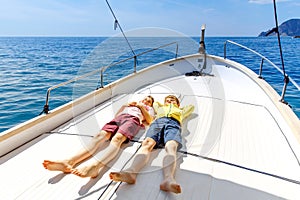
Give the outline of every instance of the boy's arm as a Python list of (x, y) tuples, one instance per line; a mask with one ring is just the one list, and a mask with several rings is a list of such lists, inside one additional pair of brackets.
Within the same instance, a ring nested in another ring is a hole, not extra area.
[(182, 108), (183, 112), (182, 111), (183, 116), (182, 114), (182, 119), (184, 119), (190, 115), (194, 110), (194, 105), (189, 105), (185, 106)]
[(143, 105), (139, 104), (135, 105), (140, 109), (144, 117), (146, 122), (149, 124), (151, 124), (151, 123), (153, 120), (153, 118), (145, 108)]
[(137, 102), (132, 102), (122, 105), (115, 115), (115, 118), (117, 116), (122, 112), (123, 112), (126, 107), (132, 106), (136, 106), (137, 104)]
[(157, 113), (159, 108), (160, 107), (161, 107), (164, 105), (159, 102), (155, 102), (154, 101), (153, 106), (155, 113)]

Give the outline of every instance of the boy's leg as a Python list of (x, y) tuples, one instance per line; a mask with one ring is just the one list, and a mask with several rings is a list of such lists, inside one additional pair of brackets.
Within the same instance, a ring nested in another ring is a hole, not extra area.
[(70, 173), (73, 167), (84, 160), (91, 156), (96, 152), (99, 147), (105, 140), (110, 138), (111, 133), (103, 130), (101, 130), (92, 140), (87, 147), (82, 149), (76, 154), (70, 158), (68, 159), (57, 161), (44, 160), (43, 164), (44, 168), (53, 171), (61, 171), (65, 173)]
[(167, 154), (164, 158), (163, 163), (163, 167), (164, 179), (162, 183), (160, 185), (160, 189), (164, 191), (177, 193), (181, 193), (181, 188), (179, 184), (178, 185), (175, 179), (176, 163), (176, 159), (178, 144), (178, 142), (174, 140), (171, 140), (166, 143), (165, 148)]
[(137, 174), (139, 173), (142, 168), (146, 165), (149, 160), (150, 156), (150, 153), (156, 144), (155, 140), (154, 140), (151, 138), (147, 137), (142, 143), (142, 145), (141, 147), (134, 158), (132, 163), (130, 167), (127, 169), (120, 172), (111, 172), (110, 174), (110, 178), (115, 181), (119, 181), (126, 182), (130, 184), (134, 184), (135, 183)]
[(113, 137), (108, 147), (104, 150), (103, 149), (104, 152), (100, 158), (94, 163), (93, 163), (90, 165), (77, 169), (73, 169), (72, 172), (72, 173), (81, 177), (90, 177), (94, 178), (98, 176), (99, 170), (101, 168), (109, 163), (118, 153), (121, 145), (126, 141), (127, 137), (120, 133), (116, 133)]

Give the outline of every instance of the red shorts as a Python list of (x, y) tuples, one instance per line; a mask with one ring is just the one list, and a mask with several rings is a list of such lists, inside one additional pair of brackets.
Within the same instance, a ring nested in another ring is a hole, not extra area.
[(113, 137), (117, 132), (120, 133), (125, 136), (130, 140), (138, 133), (142, 126), (140, 123), (140, 122), (139, 118), (136, 117), (129, 114), (124, 114), (126, 113), (119, 115), (111, 121), (104, 125), (102, 129), (102, 130), (113, 133), (112, 134), (111, 137)]

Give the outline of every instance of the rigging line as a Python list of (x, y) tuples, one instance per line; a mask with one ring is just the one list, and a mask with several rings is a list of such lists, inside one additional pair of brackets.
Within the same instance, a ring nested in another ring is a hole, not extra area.
[(94, 137), (94, 136), (86, 134), (79, 134), (71, 133), (61, 132), (57, 132), (49, 131), (51, 132), (46, 132), (42, 134), (53, 134), (68, 135), (78, 136), (85, 137)]
[[(220, 163), (235, 167), (258, 173), (276, 178), (293, 183), (300, 185), (300, 181), (288, 178), (274, 174), (258, 170), (240, 165), (225, 161), (200, 155), (193, 153), (187, 152), (189, 151), (178, 150), (180, 153), (197, 157), (214, 162)], [(132, 142), (142, 143), (141, 141), (135, 140), (129, 140)], [(123, 167), (124, 168), (127, 163), (131, 160), (133, 156), (132, 156)], [(142, 145), (139, 146), (139, 147), (133, 155), (135, 155), (138, 150)], [(116, 188), (115, 192), (117, 190), (120, 185)], [(156, 149), (162, 149), (162, 147), (160, 147)]]
[(274, 174), (273, 174), (266, 172), (262, 171), (247, 167), (240, 165), (225, 161), (208, 157), (200, 155), (194, 153), (190, 153), (186, 151), (183, 151), (179, 150), (178, 152), (189, 155), (205, 159), (210, 161), (224, 164), (235, 167), (243, 169), (254, 172), (269, 176), (276, 178), (293, 183), (300, 185), (300, 181), (288, 178)]
[(117, 19), (109, 3), (108, 4), (108, 0), (106, 0), (106, 2), (115, 20), (115, 28), (114, 26), (115, 30), (118, 26), (119, 27), (122, 34), (131, 50), (131, 52), (132, 52), (134, 56), (136, 56), (135, 51), (134, 53), (133, 49), (130, 44), (124, 32), (123, 33), (123, 29), (122, 29), (120, 24)]
[[(177, 151), (183, 154), (190, 155), (196, 157), (197, 157), (214, 162), (220, 163), (228, 165), (239, 168), (254, 172), (269, 176), (276, 178), (293, 183), (300, 185), (300, 181), (288, 178), (274, 174), (273, 174), (266, 172), (262, 171), (247, 167), (240, 165), (225, 161), (209, 157), (200, 155), (193, 153), (188, 152), (188, 151), (179, 150)], [(134, 140), (130, 140), (133, 142), (141, 143), (140, 141)], [(161, 149), (164, 147), (159, 147), (156, 149)]]
[[(137, 153), (138, 151), (142, 146), (141, 142), (134, 140), (129, 140), (131, 141), (140, 143), (139, 147), (136, 150), (132, 155), (124, 164), (120, 171), (124, 169), (127, 164), (132, 160)], [(113, 197), (113, 196), (119, 188), (122, 183), (122, 181), (121, 181), (117, 183), (117, 186), (112, 194), (109, 199), (112, 199)], [(112, 180), (102, 193), (99, 197), (100, 200), (103, 195), (114, 181)]]
[(286, 78), (285, 68), (284, 65), (284, 61), (282, 51), (280, 36), (279, 31), (278, 25), (277, 14), (276, 6), (276, 2), (277, 1), (273, 0), (274, 9), (274, 13), (276, 26), (275, 30), (276, 30), (278, 41), (280, 53), (281, 60), (283, 73), (284, 73), (284, 77)]

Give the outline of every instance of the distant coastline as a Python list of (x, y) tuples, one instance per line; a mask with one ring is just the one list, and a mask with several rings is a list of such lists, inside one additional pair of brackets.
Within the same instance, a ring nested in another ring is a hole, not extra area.
[[(295, 38), (299, 38), (300, 36), (300, 19), (290, 19), (284, 22), (278, 27), (278, 31), (281, 36), (290, 36)], [(277, 30), (275, 29), (277, 28), (274, 28), (267, 31), (262, 32), (258, 35), (259, 37), (272, 36), (276, 35)]]

